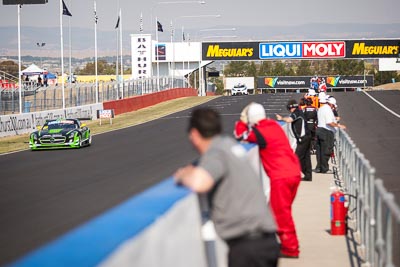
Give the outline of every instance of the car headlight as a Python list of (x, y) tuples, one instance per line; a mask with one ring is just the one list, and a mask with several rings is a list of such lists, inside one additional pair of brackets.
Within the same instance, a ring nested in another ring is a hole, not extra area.
[(73, 139), (75, 135), (75, 132), (71, 132), (68, 136), (69, 139)]
[(39, 143), (37, 134), (33, 133), (30, 135), (30, 142), (32, 142), (32, 144)]

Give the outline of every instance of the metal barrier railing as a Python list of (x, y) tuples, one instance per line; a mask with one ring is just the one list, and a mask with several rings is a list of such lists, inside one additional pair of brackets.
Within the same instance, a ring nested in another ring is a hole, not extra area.
[[(98, 102), (104, 102), (134, 96), (152, 93), (159, 91), (163, 91), (172, 88), (182, 87), (183, 88), (188, 87), (187, 80), (183, 80), (182, 78), (160, 77), (157, 85), (157, 78), (142, 79), (134, 80), (128, 80), (121, 82), (102, 82), (98, 83)], [(22, 112), (33, 112), (54, 109), (59, 109), (63, 107), (63, 98), (62, 89), (60, 85), (43, 86), (32, 89), (24, 84), (21, 96), (22, 106)], [(64, 86), (64, 99), (66, 108), (96, 103), (96, 87), (94, 83), (74, 83), (70, 84), (66, 83)], [(17, 87), (12, 89), (1, 90), (0, 97), (0, 114), (19, 113), (19, 92)]]
[(336, 185), (348, 196), (349, 207), (348, 218), (348, 223), (356, 234), (359, 252), (362, 261), (364, 266), (385, 267), (400, 266), (398, 262), (398, 253), (392, 253), (395, 251), (400, 251), (400, 211), (399, 205), (395, 202), (393, 194), (388, 192), (383, 185), (383, 180), (375, 178), (375, 170), (356, 146), (347, 133), (339, 128), (336, 135), (336, 150), (337, 166), (335, 181)]

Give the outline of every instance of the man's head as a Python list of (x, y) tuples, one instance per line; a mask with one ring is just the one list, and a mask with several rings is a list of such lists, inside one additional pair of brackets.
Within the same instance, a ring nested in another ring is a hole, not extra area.
[(198, 108), (193, 111), (190, 119), (188, 128), (189, 136), (190, 140), (197, 150), (201, 153), (205, 152), (208, 147), (209, 143), (214, 136), (221, 134), (222, 130), (222, 124), (221, 119), (219, 113), (212, 109), (208, 108)]
[(298, 105), (295, 99), (292, 99), (288, 101), (287, 105), (287, 109), (288, 111), (293, 112), (298, 106)]
[(308, 106), (312, 106), (313, 102), (314, 101), (310, 98), (305, 98), (305, 104)]
[(266, 119), (266, 115), (264, 107), (260, 104), (256, 103), (252, 103), (249, 105), (248, 112), (248, 120), (250, 125), (252, 126), (256, 124), (261, 120)]
[(335, 108), (337, 104), (335, 103), (337, 103), (335, 98), (331, 96), (327, 99), (327, 103), (332, 107), (330, 108)]

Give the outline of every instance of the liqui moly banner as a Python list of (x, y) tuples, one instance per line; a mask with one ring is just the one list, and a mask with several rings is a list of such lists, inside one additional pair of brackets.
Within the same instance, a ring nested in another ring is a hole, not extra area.
[(345, 58), (345, 44), (344, 40), (339, 42), (298, 42), (276, 43), (259, 43), (259, 59), (275, 59), (288, 58), (299, 59), (334, 58)]

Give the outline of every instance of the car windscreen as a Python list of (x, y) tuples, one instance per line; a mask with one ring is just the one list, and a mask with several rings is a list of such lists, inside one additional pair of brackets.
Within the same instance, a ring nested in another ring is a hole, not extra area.
[(65, 122), (51, 122), (47, 124), (48, 128), (48, 130), (57, 129), (61, 129), (72, 130), (77, 128), (77, 125), (72, 122), (68, 122), (69, 121)]

